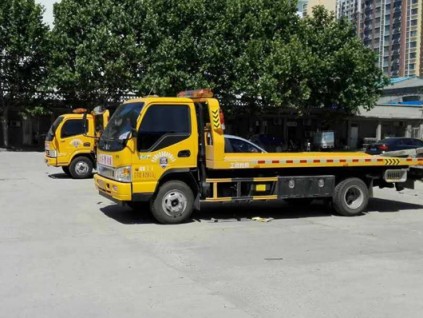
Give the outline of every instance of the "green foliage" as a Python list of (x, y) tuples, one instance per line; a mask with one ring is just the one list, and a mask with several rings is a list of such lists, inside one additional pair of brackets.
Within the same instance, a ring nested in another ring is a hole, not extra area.
[(34, 0), (2, 0), (0, 3), (0, 110), (2, 117), (3, 145), (8, 148), (8, 131), (7, 126), (9, 110), (12, 108), (17, 109), (21, 109), (26, 107), (31, 104), (36, 97), (36, 92), (40, 90), (45, 79), (49, 48), (48, 33), (48, 28), (42, 21), (42, 7), (34, 2)]
[(25, 109), (20, 112), (19, 113), (22, 118), (34, 117), (47, 115), (51, 115), (52, 113), (53, 112), (49, 109), (41, 105), (36, 105), (34, 106), (25, 108)]
[(313, 11), (313, 16), (302, 20), (300, 26), (298, 34), (294, 36), (289, 43), (283, 43), (275, 42), (272, 53), (266, 58), (264, 76), (261, 82), (265, 90), (262, 94), (278, 105), (288, 105), (296, 108), (301, 112), (308, 113), (310, 109), (321, 108), (341, 111), (348, 114), (355, 113), (360, 106), (369, 109), (373, 107), (383, 87), (387, 84), (387, 80), (376, 64), (377, 58), (374, 52), (364, 46), (356, 36), (352, 25), (345, 20), (336, 20), (333, 14), (328, 13), (323, 7), (316, 7)]
[(34, 0), (1, 0), (0, 5), (0, 91), (3, 103), (0, 106), (2, 110), (6, 107), (15, 106), (19, 103), (26, 102), (34, 97), (34, 93), (40, 86), (45, 75), (48, 56), (48, 27), (42, 23), (42, 7), (34, 2)]
[(156, 93), (174, 95), (181, 90), (202, 87), (211, 87), (226, 107), (232, 106), (240, 96), (245, 104), (253, 105), (258, 102), (261, 91), (257, 85), (265, 56), (269, 53), (275, 39), (288, 39), (295, 30), (297, 22), (295, 4), (287, 0), (272, 1), (268, 0), (217, 0), (212, 2), (203, 0), (179, 1), (144, 1), (148, 9), (144, 31), (154, 37), (154, 42), (144, 42), (150, 53), (144, 80), (140, 83), (139, 90), (145, 92), (152, 88)]
[(51, 66), (50, 85), (58, 89), (58, 92), (68, 100), (76, 102), (90, 102), (94, 104), (108, 99), (119, 100), (122, 95), (131, 91), (143, 70), (143, 62), (146, 56), (144, 45), (136, 40), (134, 27), (142, 27), (143, 15), (142, 1), (131, 1), (103, 0), (84, 1), (64, 0), (54, 5), (55, 26), (52, 32), (54, 47)]
[(118, 99), (126, 92), (134, 92), (142, 95), (152, 93), (174, 96), (178, 91), (190, 88), (212, 87), (219, 96), (227, 104), (240, 94), (254, 103), (259, 95), (255, 82), (258, 78), (257, 67), (261, 67), (264, 57), (271, 47), (274, 38), (284, 39), (289, 37), (297, 22), (294, 3), (288, 0), (273, 1), (269, 0), (217, 0), (212, 2), (203, 0), (174, 1), (162, 0), (145, 0), (123, 1), (112, 0), (83, 2), (74, 0), (64, 0), (55, 5), (55, 26), (53, 30), (54, 49), (52, 68), (51, 81), (67, 99), (86, 100)]
[(312, 17), (301, 20), (297, 17), (295, 1), (285, 0), (184, 0), (134, 0), (130, 1), (106, 0), (81, 1), (77, 0), (63, 0), (55, 5), (55, 26), (52, 33), (54, 45), (50, 83), (68, 100), (96, 103), (108, 100), (120, 100), (127, 92), (140, 95), (153, 94), (173, 96), (180, 90), (204, 87), (211, 87), (227, 109), (236, 104), (248, 105), (248, 109), (261, 107), (265, 105), (294, 108), (301, 113), (307, 113), (313, 108), (339, 109), (346, 113), (354, 113), (360, 105), (371, 109), (386, 80), (376, 65), (375, 54), (364, 47), (355, 35), (351, 24), (343, 20), (339, 21), (321, 7), (316, 8)]

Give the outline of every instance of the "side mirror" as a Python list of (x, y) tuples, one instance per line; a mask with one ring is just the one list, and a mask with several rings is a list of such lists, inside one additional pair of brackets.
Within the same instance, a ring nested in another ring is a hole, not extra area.
[(132, 130), (123, 133), (117, 138), (120, 140), (125, 141), (129, 140), (135, 136), (136, 136), (136, 131), (134, 129), (130, 129)]

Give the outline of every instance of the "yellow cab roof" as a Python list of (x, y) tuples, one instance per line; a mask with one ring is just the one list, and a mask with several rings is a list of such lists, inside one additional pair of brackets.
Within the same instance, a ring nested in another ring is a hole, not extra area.
[[(72, 119), (79, 119), (83, 117), (83, 114), (81, 113), (68, 113), (60, 115), (65, 118)], [(87, 114), (87, 116), (91, 116), (91, 114)]]

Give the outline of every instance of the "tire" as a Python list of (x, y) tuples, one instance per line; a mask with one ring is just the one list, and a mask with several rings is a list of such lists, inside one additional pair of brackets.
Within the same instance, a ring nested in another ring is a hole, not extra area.
[(62, 169), (65, 174), (69, 176), (71, 176), (70, 171), (68, 166), (62, 166)]
[(160, 223), (165, 224), (175, 224), (184, 222), (189, 218), (193, 211), (194, 197), (191, 188), (185, 183), (181, 181), (168, 181), (161, 186), (155, 196), (151, 201), (151, 205), (150, 206), (153, 217)]
[(333, 206), (336, 212), (341, 215), (346, 216), (353, 216), (361, 214), (366, 208), (368, 203), (369, 197), (369, 191), (367, 186), (361, 179), (357, 178), (349, 178), (344, 180), (337, 184), (334, 191), (333, 200)]
[(93, 164), (91, 160), (89, 158), (81, 156), (82, 157), (77, 157), (73, 159), (69, 167), (69, 169), (71, 176), (75, 179), (81, 179), (88, 178), (92, 176)]

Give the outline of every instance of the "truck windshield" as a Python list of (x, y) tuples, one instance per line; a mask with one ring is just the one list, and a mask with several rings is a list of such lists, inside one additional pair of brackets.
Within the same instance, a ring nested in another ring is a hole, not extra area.
[(50, 128), (46, 136), (46, 141), (52, 141), (55, 135), (57, 128), (63, 120), (64, 118), (63, 116), (59, 116), (54, 122)]
[(119, 106), (111, 118), (104, 131), (100, 139), (98, 146), (100, 150), (115, 151), (122, 150), (125, 146), (127, 140), (131, 133), (132, 129), (136, 128), (136, 123), (139, 115), (145, 103), (130, 103), (128, 104), (124, 104)]

